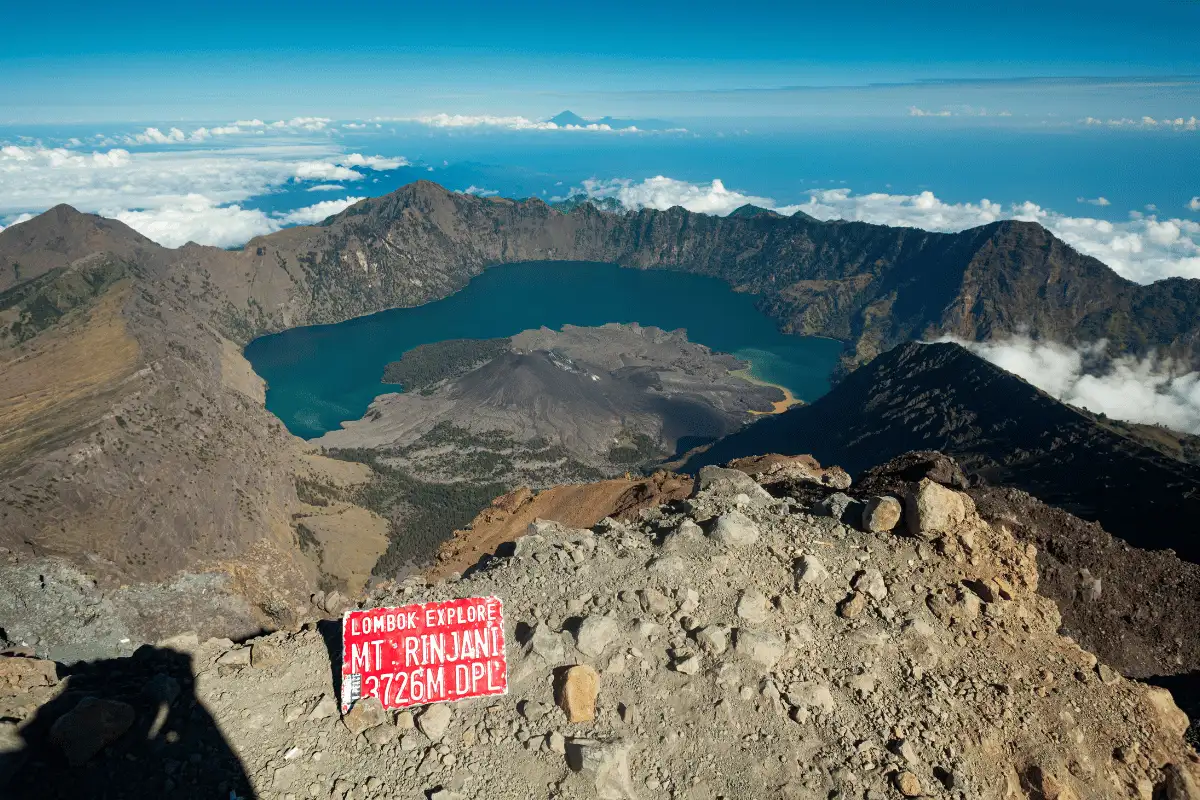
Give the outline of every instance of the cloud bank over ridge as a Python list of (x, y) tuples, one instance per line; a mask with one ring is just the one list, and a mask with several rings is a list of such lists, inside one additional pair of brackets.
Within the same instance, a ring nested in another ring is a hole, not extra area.
[(787, 216), (800, 211), (822, 220), (840, 219), (945, 232), (959, 231), (1004, 219), (1038, 222), (1079, 251), (1097, 258), (1128, 279), (1144, 284), (1172, 276), (1200, 278), (1200, 222), (1178, 218), (1160, 219), (1155, 215), (1133, 212), (1127, 221), (1117, 222), (1088, 217), (1071, 217), (1028, 201), (1007, 206), (984, 199), (976, 203), (946, 203), (928, 190), (914, 195), (879, 193), (855, 194), (849, 189), (809, 190), (807, 202), (780, 206), (773, 199), (729, 189), (719, 179), (705, 185), (658, 176), (637, 182), (627, 179), (586, 181), (572, 192), (599, 198), (615, 198), (625, 209), (682, 207), (695, 212), (724, 215), (745, 204), (767, 207)]
[(1184, 433), (1200, 434), (1200, 373), (1186, 371), (1172, 360), (1150, 356), (1140, 360), (1129, 356), (1110, 360), (1104, 355), (1105, 341), (1074, 348), (1054, 342), (1037, 341), (1020, 336), (1002, 340), (973, 342), (947, 337), (942, 341), (954, 341), (994, 364), (1021, 377), (1038, 388), (1068, 404), (1123, 421), (1161, 425)]

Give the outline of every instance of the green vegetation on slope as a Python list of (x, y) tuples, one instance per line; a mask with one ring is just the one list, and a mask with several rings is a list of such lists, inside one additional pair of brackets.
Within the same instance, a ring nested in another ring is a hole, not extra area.
[(511, 345), (510, 338), (490, 339), (453, 339), (418, 346), (404, 353), (400, 360), (387, 364), (381, 381), (392, 384), (402, 384), (406, 392), (421, 391), (447, 379), (458, 377), (474, 369), (478, 366), (508, 351)]

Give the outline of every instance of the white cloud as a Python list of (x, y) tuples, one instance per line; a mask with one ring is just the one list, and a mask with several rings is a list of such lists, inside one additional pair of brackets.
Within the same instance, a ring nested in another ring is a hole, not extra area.
[(1200, 212), (1200, 196), (1195, 196), (1187, 203), (1186, 207), (1191, 211)]
[(246, 200), (298, 182), (314, 181), (306, 188), (321, 191), (344, 191), (344, 185), (330, 181), (359, 181), (365, 175), (345, 165), (352, 164), (368, 169), (388, 169), (407, 161), (401, 157), (338, 153), (327, 145), (272, 145), (218, 149), (171, 148), (149, 152), (117, 148), (89, 153), (62, 148), (10, 145), (0, 147), (0, 217), (43, 210), (64, 201), (82, 210), (120, 219), (156, 241), (173, 248), (189, 241), (228, 247), (291, 224), (319, 221), (357, 201), (357, 197), (326, 201), (289, 212), (271, 215), (245, 206)]
[(613, 197), (629, 210), (644, 207), (664, 209), (678, 204), (693, 211), (722, 215), (748, 203), (773, 209), (788, 216), (800, 210), (821, 220), (839, 219), (946, 232), (959, 231), (1004, 219), (1013, 219), (1038, 222), (1079, 251), (1098, 258), (1124, 277), (1144, 284), (1170, 276), (1200, 278), (1200, 222), (1181, 219), (1160, 220), (1156, 215), (1132, 212), (1128, 221), (1113, 221), (1084, 217), (1070, 217), (1027, 201), (1006, 206), (984, 199), (976, 203), (946, 203), (928, 191), (913, 195), (878, 193), (856, 195), (846, 188), (809, 191), (807, 202), (779, 207), (773, 200), (727, 189), (720, 180), (700, 185), (658, 176), (638, 183), (628, 180), (590, 180), (568, 194), (584, 193), (597, 198)]
[(338, 191), (343, 191), (345, 187), (339, 184), (317, 184), (319, 185), (312, 186), (306, 189), (306, 191), (311, 192)]
[(300, 162), (294, 166), (294, 176), (302, 180), (345, 181), (354, 181), (363, 179), (363, 175), (344, 166), (326, 161)]
[(23, 213), (5, 221), (5, 224), (0, 224), (0, 233), (7, 228), (12, 226), (29, 220), (33, 218), (33, 215), (27, 213)]
[(172, 127), (165, 135), (160, 129), (153, 127), (148, 127), (143, 132), (126, 137), (126, 141), (131, 144), (167, 144), (183, 142), (187, 140), (187, 136), (182, 130)]
[(1081, 196), (1076, 199), (1078, 203), (1084, 203), (1103, 207), (1110, 206), (1111, 202), (1106, 198), (1102, 196), (1094, 198), (1086, 198)]
[(495, 196), (500, 193), (496, 190), (491, 190), (473, 185), (471, 185), (465, 189), (459, 190), (459, 193), (473, 195), (481, 197), (486, 197)]
[(1128, 357), (1109, 359), (1104, 354), (1105, 341), (1075, 348), (1052, 342), (1036, 342), (1026, 337), (979, 343), (958, 341), (964, 346), (996, 365), (1019, 376), (1063, 402), (1117, 419), (1138, 423), (1157, 424), (1188, 433), (1200, 434), (1200, 373), (1187, 371), (1180, 364), (1151, 355), (1143, 359)]
[(1090, 116), (1080, 120), (1081, 124), (1088, 126), (1127, 127), (1146, 129), (1193, 131), (1200, 130), (1200, 119), (1193, 115), (1188, 117), (1163, 118), (1159, 119), (1149, 116), (1143, 116), (1138, 119), (1130, 118), (1116, 118), (1102, 119)]
[(167, 247), (178, 247), (188, 242), (225, 247), (243, 244), (251, 238), (277, 230), (281, 226), (260, 210), (243, 208), (239, 205), (218, 206), (202, 195), (191, 194), (168, 207), (136, 211), (123, 210), (116, 213), (115, 217), (149, 238)]
[(909, 106), (909, 116), (916, 117), (950, 117), (952, 113), (948, 110), (933, 111), (921, 109), (915, 106)]
[(174, 148), (152, 152), (131, 152), (119, 148), (88, 153), (61, 148), (11, 145), (0, 147), (0, 215), (43, 210), (64, 201), (84, 211), (106, 213), (129, 209), (152, 209), (171, 206), (189, 195), (200, 195), (219, 205), (237, 203), (297, 180), (325, 182), (361, 180), (364, 175), (339, 163), (345, 158), (329, 146), (307, 145), (279, 145), (217, 149)]
[(718, 215), (725, 215), (744, 205), (750, 204), (771, 207), (774, 202), (768, 198), (758, 197), (727, 189), (721, 180), (715, 179), (709, 184), (694, 184), (661, 176), (657, 176), (638, 183), (624, 179), (607, 181), (593, 180), (585, 181), (582, 189), (572, 189), (571, 194), (584, 193), (591, 197), (602, 198), (615, 198), (628, 209), (653, 208), (662, 210), (675, 206), (681, 206), (690, 211)]
[(191, 194), (168, 207), (134, 211), (124, 210), (111, 215), (149, 238), (167, 247), (178, 247), (190, 242), (221, 247), (240, 246), (256, 236), (268, 234), (290, 225), (317, 223), (334, 214), (339, 213), (363, 198), (353, 197), (325, 201), (289, 212), (270, 215), (260, 210), (244, 208), (240, 204), (219, 205), (203, 195)]
[(299, 224), (304, 225), (315, 224), (322, 221), (328, 217), (341, 212), (352, 205), (366, 198), (349, 196), (338, 200), (331, 200), (323, 201), (307, 207), (298, 209), (276, 216), (279, 221), (284, 224)]
[(353, 153), (341, 159), (340, 163), (346, 166), (355, 167), (362, 167), (378, 171), (397, 169), (397, 168), (410, 165), (409, 161), (403, 157), (365, 156), (359, 153)]
[(393, 121), (414, 122), (437, 128), (499, 128), (511, 130), (625, 132), (632, 133), (640, 131), (634, 126), (617, 129), (607, 124), (591, 123), (584, 125), (561, 125), (548, 121), (537, 121), (521, 116), (467, 115), (439, 113), (411, 118), (398, 118)]

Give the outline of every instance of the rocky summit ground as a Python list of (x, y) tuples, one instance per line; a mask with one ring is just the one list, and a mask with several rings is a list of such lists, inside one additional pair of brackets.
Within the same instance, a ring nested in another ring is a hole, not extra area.
[(242, 644), (184, 637), (126, 659), (81, 666), (65, 677), (52, 662), (10, 657), (0, 663), (10, 796), (20, 797), (426, 798), (899, 798), (1198, 798), (1200, 760), (1182, 739), (1187, 720), (1165, 691), (1125, 679), (1059, 633), (1055, 603), (1037, 594), (1036, 550), (980, 519), (969, 496), (927, 479), (907, 485), (904, 496), (857, 501), (837, 494), (812, 506), (773, 497), (743, 472), (706, 467), (691, 498), (645, 509), (628, 523), (606, 519), (589, 531), (538, 520), (507, 556), (497, 556), (465, 576), (428, 585), (422, 578), (375, 589), (365, 607), (493, 594), (504, 601), (510, 673), (508, 695), (393, 713), (363, 700), (343, 718), (337, 710), (337, 623), (262, 637)]

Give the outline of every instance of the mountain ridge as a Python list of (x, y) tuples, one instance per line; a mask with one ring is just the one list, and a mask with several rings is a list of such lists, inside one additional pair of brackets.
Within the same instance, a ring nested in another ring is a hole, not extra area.
[(828, 394), (813, 403), (761, 421), (716, 443), (683, 465), (686, 471), (770, 450), (786, 454), (812, 453), (819, 461), (838, 464), (855, 473), (881, 460), (920, 450), (941, 451), (957, 459), (968, 472), (984, 481), (1023, 489), (1048, 504), (1102, 524), (1106, 530), (1141, 548), (1174, 548), (1184, 558), (1200, 564), (1200, 538), (1179, 535), (1178, 521), (1200, 513), (1200, 466), (1165, 454), (1135, 437), (1103, 424), (1087, 411), (1069, 406), (955, 343), (910, 343), (897, 347), (847, 377)]

